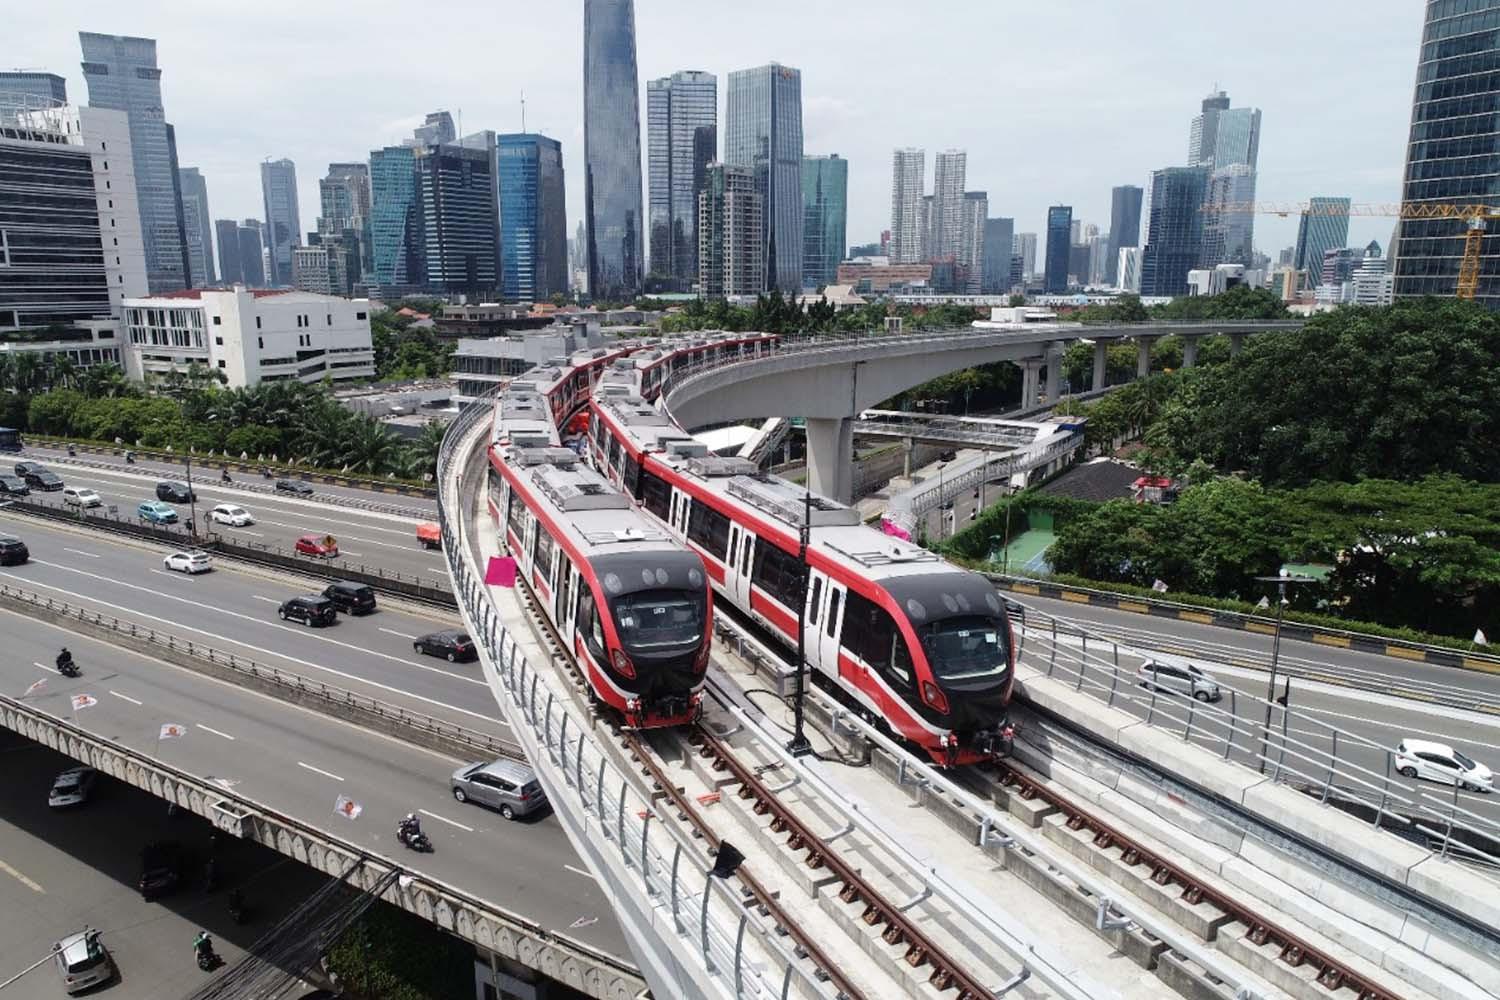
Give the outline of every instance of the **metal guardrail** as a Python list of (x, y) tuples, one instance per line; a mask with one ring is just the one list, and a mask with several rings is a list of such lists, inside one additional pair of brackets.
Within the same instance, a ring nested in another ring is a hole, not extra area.
[(1038, 448), (1034, 446), (987, 459), (983, 456), (971, 460), (972, 466), (949, 475), (929, 479), (890, 497), (887, 504), (886, 518), (910, 531), (914, 530), (920, 519), (932, 510), (941, 506), (950, 498), (977, 488), (998, 476), (1030, 471), (1083, 447), (1082, 436), (1072, 435), (1063, 440)]

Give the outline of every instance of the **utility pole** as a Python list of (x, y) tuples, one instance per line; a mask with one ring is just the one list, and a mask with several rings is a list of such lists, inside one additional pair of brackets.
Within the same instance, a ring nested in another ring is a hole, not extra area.
[(186, 456), (185, 461), (190, 507), (190, 521), (189, 526), (190, 534), (195, 541), (197, 537), (196, 504), (196, 497), (193, 489), (192, 476), (192, 456)]
[(802, 582), (798, 614), (798, 634), (795, 683), (793, 695), (794, 721), (794, 736), (785, 749), (794, 756), (802, 756), (811, 752), (811, 746), (805, 734), (804, 721), (804, 706), (806, 694), (806, 621), (810, 582), (810, 569), (808, 561), (808, 551), (812, 502), (810, 488), (804, 487), (804, 515), (799, 532), (799, 560), (801, 567)]
[[(1258, 761), (1260, 773), (1264, 774), (1268, 748), (1269, 735), (1278, 671), (1280, 638), (1285, 606), (1288, 602), (1286, 596), (1288, 586), (1316, 582), (1312, 577), (1291, 576), (1283, 566), (1278, 575), (1256, 577), (1256, 581), (1276, 583), (1278, 592), (1272, 654), (1271, 658), (1260, 752)], [(1283, 701), (1283, 720), (1290, 707)]]

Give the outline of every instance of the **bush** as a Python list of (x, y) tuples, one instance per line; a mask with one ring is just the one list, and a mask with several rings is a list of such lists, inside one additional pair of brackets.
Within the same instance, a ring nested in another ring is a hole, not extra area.
[(327, 951), (328, 968), (339, 976), (347, 995), (380, 1000), (437, 1000), (472, 995), (474, 987), (474, 949), (430, 923), (379, 900)]

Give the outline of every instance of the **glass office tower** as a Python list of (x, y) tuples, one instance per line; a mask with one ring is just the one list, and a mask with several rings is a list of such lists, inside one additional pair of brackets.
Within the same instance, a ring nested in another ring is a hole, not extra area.
[(1145, 296), (1180, 296), (1188, 293), (1187, 274), (1199, 265), (1202, 251), (1203, 229), (1203, 204), (1208, 189), (1209, 166), (1167, 168), (1152, 172), (1146, 243), (1141, 256), (1141, 278), (1140, 295)]
[(1048, 208), (1044, 271), (1044, 287), (1047, 294), (1059, 294), (1067, 292), (1071, 243), (1072, 213), (1071, 206), (1053, 206)]
[(717, 159), (717, 79), (713, 74), (697, 71), (683, 71), (647, 83), (647, 109), (650, 275), (653, 286), (672, 291), (689, 291), (697, 277), (697, 242), (696, 223), (698, 194), (702, 189), (707, 166)]
[(498, 141), (502, 297), (509, 302), (533, 302), (547, 300), (552, 294), (567, 293), (567, 229), (564, 199), (564, 177), (560, 142), (540, 134), (500, 134)]
[(630, 300), (642, 290), (643, 262), (643, 225), (639, 99), (633, 0), (584, 0), (584, 75), (585, 213), (588, 235), (589, 291), (594, 300)]
[(370, 174), (372, 197), (371, 231), (373, 282), (383, 290), (405, 288), (423, 283), (421, 257), (413, 240), (416, 149), (410, 146), (395, 146), (372, 151), (370, 155)]
[(266, 233), (266, 247), (270, 252), (272, 272), (267, 275), (267, 283), (273, 287), (291, 287), (293, 249), (302, 245), (302, 237), (294, 162), (288, 159), (263, 162), (260, 166), (265, 213)]
[(803, 149), (800, 70), (773, 63), (729, 74), (724, 162), (755, 169), (760, 187), (764, 222), (762, 227), (767, 285), (791, 294), (801, 290), (804, 211), (801, 188)]
[(848, 161), (833, 155), (804, 157), (801, 182), (804, 211), (804, 245), (801, 286), (806, 289), (835, 283), (838, 264), (843, 260), (846, 250)]

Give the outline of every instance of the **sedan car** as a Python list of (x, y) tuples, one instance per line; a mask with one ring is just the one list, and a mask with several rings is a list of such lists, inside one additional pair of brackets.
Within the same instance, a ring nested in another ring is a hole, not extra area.
[(319, 558), (336, 558), (339, 553), (337, 542), (331, 535), (324, 535), (310, 534), (299, 537), (294, 546), (296, 553)]
[(471, 638), (464, 632), (457, 630), (446, 630), (430, 633), (417, 637), (413, 644), (415, 652), (445, 659), (449, 662), (468, 662), (477, 658), (477, 650)]
[(29, 560), (29, 550), (25, 543), (19, 539), (12, 536), (0, 536), (0, 565), (6, 566), (24, 564)]
[(1419, 778), (1474, 791), (1493, 792), (1494, 777), (1490, 768), (1469, 758), (1464, 754), (1445, 744), (1426, 740), (1407, 738), (1398, 743), (1395, 753), (1395, 765), (1400, 774), (1409, 778)]
[(97, 771), (91, 767), (79, 766), (64, 771), (57, 775), (49, 792), (48, 805), (53, 808), (60, 808), (82, 804), (88, 800), (97, 779)]
[(189, 867), (187, 853), (180, 843), (168, 841), (150, 843), (142, 851), (142, 872), (138, 882), (138, 888), (144, 900), (149, 901), (168, 895), (179, 887)]
[(212, 559), (207, 553), (200, 551), (178, 551), (170, 554), (164, 558), (164, 568), (171, 571), (179, 571), (189, 574), (194, 574), (208, 571), (212, 569)]
[(18, 476), (0, 474), (0, 494), (15, 496), (28, 496), (31, 490), (24, 479)]
[(140, 519), (155, 524), (175, 524), (178, 520), (178, 515), (175, 509), (169, 504), (159, 500), (142, 502), (138, 507), (137, 513)]
[(75, 995), (109, 982), (115, 975), (114, 963), (110, 954), (100, 940), (100, 932), (86, 926), (83, 930), (62, 939), (54, 944), (52, 953), (56, 969), (66, 992), (70, 995)]
[(196, 494), (186, 484), (173, 481), (162, 481), (157, 484), (155, 491), (157, 499), (173, 503), (188, 503), (196, 499)]
[(68, 505), (84, 508), (98, 507), (103, 505), (103, 500), (95, 490), (85, 487), (66, 487), (63, 491), (63, 502)]
[(43, 472), (48, 471), (42, 463), (30, 461), (22, 461), (15, 463), (14, 470), (16, 476), (24, 478), (34, 472)]
[(314, 492), (310, 484), (299, 480), (280, 479), (275, 482), (275, 490), (279, 492), (288, 493), (300, 496), (311, 496)]
[(26, 484), (32, 489), (50, 492), (62, 490), (65, 486), (63, 481), (57, 474), (44, 470), (28, 472), (24, 477)]
[(209, 514), (212, 521), (237, 527), (242, 527), (256, 523), (254, 517), (244, 508), (234, 504), (225, 503), (215, 506)]

